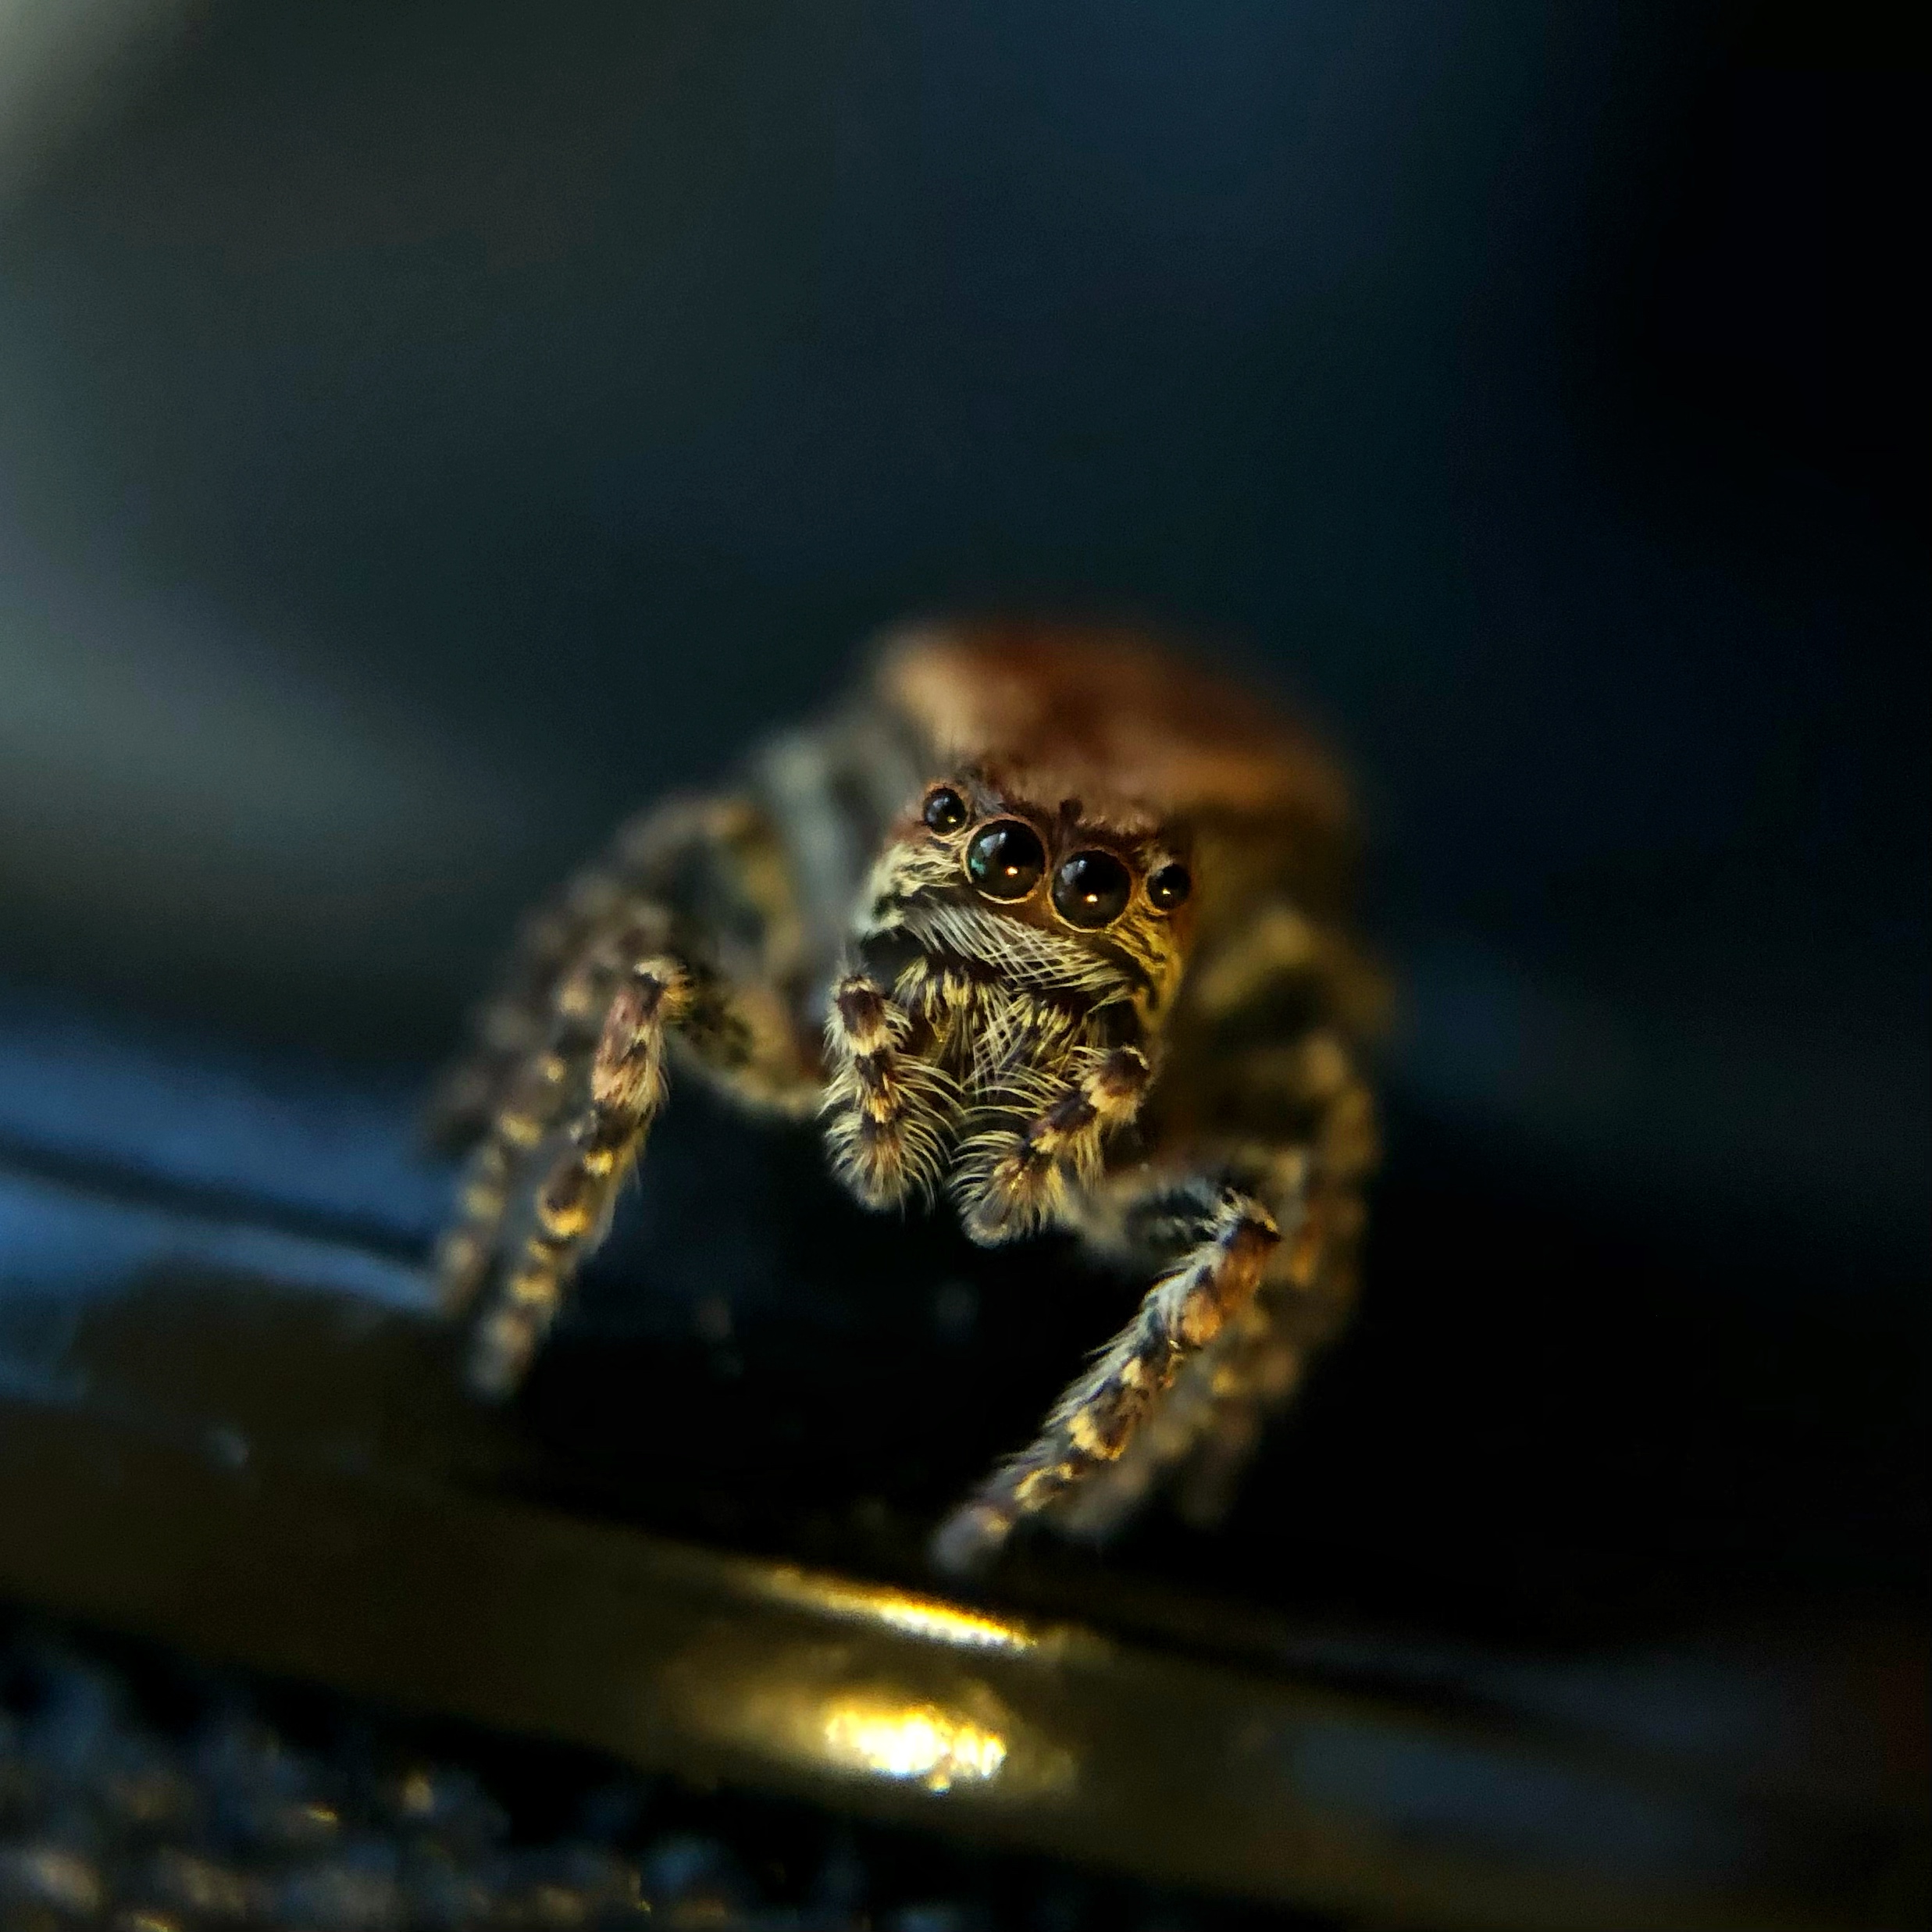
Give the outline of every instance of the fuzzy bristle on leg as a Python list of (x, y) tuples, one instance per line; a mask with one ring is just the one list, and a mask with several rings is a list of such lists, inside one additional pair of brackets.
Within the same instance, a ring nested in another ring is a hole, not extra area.
[(911, 1049), (913, 1021), (876, 982), (863, 975), (850, 975), (835, 987), (826, 1025), (826, 1049), (830, 1071), (824, 1103), (827, 1139), (840, 1175), (868, 1206), (886, 1207), (931, 1190), (939, 1170), (946, 1133), (958, 1104), (950, 1084), (940, 1069)]
[(515, 1385), (556, 1313), (565, 1286), (583, 1253), (601, 1235), (617, 1186), (627, 1172), (664, 1097), (666, 1035), (691, 1003), (689, 975), (675, 961), (654, 957), (635, 966), (609, 1004), (590, 1068), (589, 1105), (569, 1126), (568, 1149), (554, 1162), (536, 1195), (532, 1224), (521, 1250), (475, 1330), (469, 1379), (479, 1392), (500, 1396)]
[(460, 1314), (476, 1299), (495, 1264), (504, 1224), (511, 1214), (529, 1162), (542, 1142), (557, 1128), (568, 1107), (572, 1069), (579, 1071), (594, 1050), (622, 962), (647, 934), (635, 928), (613, 936), (554, 991), (550, 1035), (543, 1049), (529, 1056), (506, 1086), (486, 1138), (470, 1157), (459, 1193), (458, 1216), (438, 1245), (434, 1264), (440, 1303), (447, 1314)]
[(1228, 1189), (1214, 1200), (1197, 1243), (1149, 1290), (1135, 1318), (1058, 1400), (1034, 1444), (1003, 1464), (978, 1493), (941, 1527), (931, 1546), (934, 1562), (955, 1572), (969, 1570), (989, 1560), (1018, 1524), (1055, 1506), (1124, 1455), (1185, 1364), (1207, 1348), (1252, 1299), (1281, 1234), (1267, 1210), (1250, 1197)]
[(1058, 1085), (1021, 1127), (999, 1128), (975, 1137), (968, 1152), (978, 1155), (958, 1188), (963, 1225), (971, 1239), (989, 1246), (1031, 1233), (1057, 1219), (1069, 1185), (1089, 1186), (1100, 1173), (1105, 1137), (1135, 1117), (1151, 1076), (1148, 1059), (1137, 1047), (1079, 1048), (1069, 1053)]
[(572, 879), (555, 900), (523, 920), (497, 983), (470, 1017), (468, 1046), (438, 1081), (426, 1110), (425, 1128), (432, 1144), (458, 1151), (485, 1134), (529, 1056), (540, 1050), (551, 1032), (558, 989), (614, 932), (633, 921), (641, 909), (668, 906), (682, 872), (695, 860), (713, 876), (729, 880), (736, 893), (758, 911), (765, 969), (775, 979), (794, 969), (802, 943), (800, 918), (777, 829), (750, 798), (730, 795), (672, 800), (625, 823), (603, 855)]

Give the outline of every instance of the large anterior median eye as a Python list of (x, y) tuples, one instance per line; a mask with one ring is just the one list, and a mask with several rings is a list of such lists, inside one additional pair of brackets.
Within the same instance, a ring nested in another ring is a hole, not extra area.
[(1018, 821), (1000, 819), (986, 825), (975, 836), (968, 847), (965, 863), (968, 875), (982, 893), (997, 900), (1018, 900), (1029, 895), (1045, 871), (1045, 853), (1039, 838), (1029, 827)]
[(1053, 904), (1069, 923), (1080, 928), (1096, 929), (1110, 924), (1126, 907), (1132, 890), (1132, 878), (1123, 862), (1111, 854), (1098, 850), (1075, 853), (1059, 865), (1053, 889)]

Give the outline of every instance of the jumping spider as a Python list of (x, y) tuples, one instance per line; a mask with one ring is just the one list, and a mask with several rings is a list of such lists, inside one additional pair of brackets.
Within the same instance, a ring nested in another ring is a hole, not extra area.
[(437, 1264), (445, 1306), (469, 1318), (472, 1383), (495, 1395), (515, 1386), (610, 1214), (665, 1094), (668, 1061), (757, 1114), (821, 1119), (836, 1177), (868, 1207), (889, 1209), (944, 1189), (973, 1241), (994, 1245), (1057, 1227), (1151, 1283), (1133, 1317), (1059, 1399), (1032, 1443), (1000, 1463), (936, 1533), (936, 1560), (955, 1570), (986, 1559), (1024, 1519), (1104, 1535), (1166, 1474), (1185, 1513), (1210, 1520), (1224, 1505), (1265, 1419), (1349, 1303), (1375, 1125), (1359, 1060), (1378, 986), (1342, 925), (1349, 838), (1345, 789), (1317, 750), (1256, 700), (1132, 635), (993, 625), (913, 630), (887, 640), (865, 689), (830, 719), (768, 746), (733, 793), (667, 803), (626, 825), (605, 857), (530, 922), (436, 1106), (445, 1136), (476, 1144)]

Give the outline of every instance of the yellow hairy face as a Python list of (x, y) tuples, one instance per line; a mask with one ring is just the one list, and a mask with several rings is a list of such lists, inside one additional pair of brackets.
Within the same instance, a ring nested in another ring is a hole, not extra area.
[(1178, 977), (1190, 929), (1191, 877), (1180, 839), (1140, 812), (1086, 813), (1075, 797), (1043, 805), (1038, 774), (1015, 778), (971, 769), (928, 786), (915, 811), (896, 828), (876, 864), (860, 912), (860, 937), (900, 932), (936, 953), (975, 964), (1009, 986), (1129, 1000), (1148, 1018), (1163, 1009)]

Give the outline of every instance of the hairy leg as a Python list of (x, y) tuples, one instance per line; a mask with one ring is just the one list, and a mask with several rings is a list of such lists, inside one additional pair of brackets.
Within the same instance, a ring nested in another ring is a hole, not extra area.
[(1194, 964), (1185, 1000), (1189, 1021), (1207, 1028), (1305, 1001), (1358, 1037), (1376, 1035), (1386, 1023), (1392, 995), (1384, 974), (1356, 946), (1344, 927), (1310, 915), (1286, 901), (1259, 904), (1226, 940)]
[(664, 908), (629, 907), (623, 923), (605, 932), (554, 992), (547, 1037), (504, 1078), (487, 1133), (469, 1158), (458, 1193), (456, 1213), (438, 1243), (434, 1264), (440, 1301), (446, 1314), (460, 1314), (476, 1299), (495, 1264), (505, 1222), (528, 1178), (526, 1171), (566, 1114), (585, 1079), (626, 962), (665, 944), (671, 921)]
[(737, 989), (712, 969), (668, 952), (636, 958), (634, 952), (605, 991), (593, 1046), (576, 1082), (561, 1083), (572, 1096), (548, 1132), (534, 1139), (512, 1182), (512, 1203), (496, 1214), (482, 1278), (489, 1284), (474, 1324), (469, 1378), (481, 1393), (501, 1394), (514, 1386), (556, 1315), (577, 1268), (604, 1238), (620, 1186), (635, 1165), (667, 1091), (668, 1063), (674, 1044), (726, 1089), (753, 1093), (796, 1114), (822, 1091), (816, 1068), (806, 1068), (798, 1042), (766, 1036), (743, 1010), (754, 989)]
[(589, 1068), (587, 1097), (528, 1197), (528, 1228), (515, 1255), (501, 1257), (501, 1271), (474, 1326), (469, 1371), (471, 1383), (482, 1392), (500, 1395), (514, 1386), (555, 1314), (573, 1267), (604, 1232), (617, 1189), (633, 1164), (665, 1095), (667, 1033), (686, 1015), (691, 1002), (690, 978), (679, 961), (660, 956), (633, 965), (608, 1004)]
[(1134, 1119), (1151, 1078), (1147, 1057), (1137, 1048), (1081, 1046), (1069, 1050), (1055, 1068), (1030, 1079), (1029, 1106), (1017, 1119), (977, 1133), (962, 1147), (958, 1192), (963, 1227), (974, 1241), (989, 1246), (1020, 1237), (1065, 1218), (1071, 1192), (1090, 1188), (1100, 1177), (1105, 1137)]
[[(1363, 1212), (1362, 1188), (1375, 1153), (1372, 1106), (1365, 1087), (1351, 1076), (1329, 1096), (1307, 1139), (1249, 1142), (1214, 1154), (1188, 1153), (1182, 1159), (1207, 1162), (1235, 1176), (1270, 1208), (1286, 1238), (1272, 1255), (1257, 1296), (1212, 1346), (1182, 1372), (1157, 1415), (1121, 1459), (1084, 1489), (1057, 1518), (1070, 1535), (1100, 1541), (1117, 1530), (1159, 1481), (1170, 1480), (1178, 1513), (1203, 1527), (1221, 1518), (1269, 1420), (1297, 1388), (1308, 1362), (1342, 1326), (1354, 1297)], [(1101, 1207), (1082, 1230), (1092, 1244), (1122, 1253), (1125, 1230)]]
[[(793, 1005), (804, 936), (774, 832), (749, 801), (731, 797), (675, 802), (640, 817), (621, 832), (605, 861), (589, 869), (531, 929), (496, 996), (480, 1010), (474, 1048), (445, 1079), (431, 1110), (446, 1132), (460, 1121), (464, 1140), (480, 1140), (465, 1170), (456, 1217), (439, 1246), (436, 1268), (443, 1306), (455, 1313), (480, 1291), (538, 1150), (583, 1098), (591, 1057), (622, 975), (636, 960), (662, 952), (689, 961), (730, 950), (729, 997), (708, 997), (721, 973), (697, 972), (685, 1035), (712, 1076), (742, 1103), (765, 1110), (804, 1112), (816, 1100), (819, 1069), (815, 1050), (800, 1036)], [(752, 936), (728, 949), (723, 934), (737, 914)], [(469, 1117), (484, 1104), (480, 1137)]]
[(874, 1207), (891, 1207), (914, 1195), (929, 1194), (940, 1170), (945, 1138), (958, 1110), (957, 1093), (942, 1069), (915, 1048), (925, 1027), (869, 975), (855, 971), (841, 978), (833, 989), (825, 1028), (827, 1076), (823, 1105), (827, 1140), (836, 1172), (862, 1203)]
[(1242, 1314), (1253, 1299), (1281, 1235), (1273, 1217), (1257, 1199), (1238, 1190), (1198, 1179), (1176, 1185), (1171, 1180), (1130, 1207), (1142, 1221), (1160, 1221), (1181, 1236), (1182, 1252), (1148, 1291), (1135, 1317), (1057, 1401), (1034, 1443), (1002, 1464), (975, 1494), (942, 1526), (932, 1545), (934, 1560), (943, 1569), (965, 1571), (990, 1559), (1020, 1521), (1068, 1503), (1087, 1485), (1119, 1461), (1159, 1412), (1178, 1378)]
[[(1356, 1088), (1338, 1105), (1313, 1154), (1299, 1227), (1255, 1304), (1256, 1321), (1240, 1335), (1209, 1385), (1204, 1414), (1175, 1471), (1173, 1499), (1179, 1515), (1197, 1527), (1210, 1527), (1223, 1518), (1270, 1419), (1293, 1395), (1311, 1358), (1336, 1335), (1348, 1317), (1358, 1286), (1359, 1252), (1365, 1216), (1363, 1190), (1372, 1154), (1370, 1103), (1365, 1090)], [(1103, 1535), (1109, 1525), (1096, 1522), (1094, 1531)]]
[(763, 974), (775, 980), (788, 976), (803, 951), (803, 931), (783, 850), (766, 815), (748, 798), (729, 797), (672, 801), (626, 822), (601, 856), (571, 880), (556, 899), (524, 921), (494, 987), (470, 1016), (468, 1044), (438, 1082), (426, 1112), (426, 1128), (436, 1144), (458, 1150), (479, 1140), (553, 1034), (560, 989), (589, 954), (647, 903), (675, 907), (689, 898), (691, 872), (744, 904), (760, 927)]

